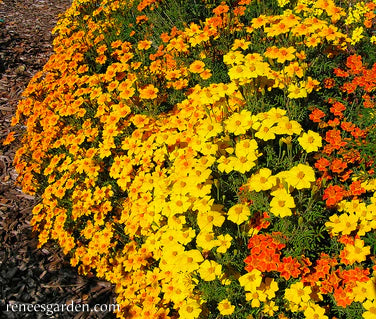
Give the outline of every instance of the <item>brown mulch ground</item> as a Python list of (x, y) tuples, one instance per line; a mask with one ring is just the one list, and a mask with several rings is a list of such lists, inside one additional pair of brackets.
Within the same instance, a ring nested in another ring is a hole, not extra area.
[[(4, 146), (0, 143), (0, 318), (78, 318), (115, 318), (114, 314), (104, 313), (71, 313), (67, 312), (55, 314), (51, 316), (41, 312), (19, 313), (6, 311), (7, 305), (21, 303), (46, 304), (69, 304), (73, 301), (80, 304), (89, 303), (92, 307), (96, 304), (107, 304), (114, 303), (112, 288), (108, 283), (91, 278), (77, 276), (77, 270), (71, 267), (68, 260), (54, 244), (49, 244), (41, 249), (37, 249), (37, 239), (30, 226), (31, 210), (35, 202), (34, 198), (21, 192), (20, 188), (15, 183), (17, 175), (11, 163), (17, 146)], [(69, 7), (71, 0), (4, 0), (0, 5), (0, 141), (4, 139), (10, 131), (10, 122), (22, 92), (33, 75), (43, 67), (52, 51), (52, 38), (51, 31), (57, 20), (57, 16)]]

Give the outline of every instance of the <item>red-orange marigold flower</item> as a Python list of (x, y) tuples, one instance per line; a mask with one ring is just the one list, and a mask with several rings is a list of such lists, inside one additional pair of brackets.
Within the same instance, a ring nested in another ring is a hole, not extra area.
[(340, 173), (344, 171), (347, 167), (347, 163), (342, 161), (341, 159), (334, 159), (331, 163), (330, 168), (332, 172), (336, 173)]
[(358, 196), (366, 192), (366, 190), (362, 187), (361, 186), (361, 182), (362, 181), (358, 180), (353, 182), (352, 183), (349, 188), (349, 193), (353, 196)]
[(328, 207), (336, 205), (339, 202), (345, 197), (346, 193), (346, 191), (341, 187), (337, 185), (330, 185), (324, 192), (323, 199), (326, 200), (326, 204)]
[(323, 157), (320, 158), (320, 159), (316, 161), (315, 165), (315, 169), (316, 168), (320, 171), (324, 172), (326, 171), (328, 166), (330, 165), (330, 161)]
[(325, 115), (325, 113), (319, 109), (317, 108), (315, 108), (309, 116), (309, 117), (312, 121), (317, 123), (321, 121), (321, 120)]

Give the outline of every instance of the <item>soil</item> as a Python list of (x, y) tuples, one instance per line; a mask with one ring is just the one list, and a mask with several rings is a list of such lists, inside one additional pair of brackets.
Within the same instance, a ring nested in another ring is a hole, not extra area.
[[(36, 201), (32, 196), (23, 193), (16, 183), (17, 174), (11, 163), (18, 145), (4, 146), (0, 143), (0, 318), (76, 318), (115, 318), (115, 314), (102, 312), (56, 312), (50, 316), (44, 312), (11, 312), (10, 308), (16, 309), (16, 304), (36, 304), (40, 305), (55, 304), (88, 304), (92, 307), (97, 304), (108, 304), (115, 303), (113, 289), (108, 283), (94, 278), (87, 278), (78, 275), (77, 269), (71, 267), (68, 260), (54, 243), (50, 243), (38, 250), (37, 245), (37, 238), (30, 225), (31, 211)], [(11, 130), (10, 123), (22, 93), (32, 76), (43, 68), (52, 52), (52, 29), (56, 23), (59, 14), (63, 13), (71, 4), (71, 0), (4, 0), (0, 1), (0, 142), (4, 139)]]

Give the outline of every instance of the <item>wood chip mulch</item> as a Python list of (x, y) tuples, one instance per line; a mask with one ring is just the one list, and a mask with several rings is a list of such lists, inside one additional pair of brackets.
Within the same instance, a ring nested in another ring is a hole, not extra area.
[(36, 72), (41, 70), (52, 52), (52, 38), (51, 31), (57, 20), (58, 15), (65, 11), (71, 4), (71, 0), (4, 0), (0, 1), (0, 189), (0, 318), (38, 318), (73, 318), (77, 319), (90, 318), (106, 319), (115, 318), (113, 313), (75, 312), (56, 312), (50, 316), (43, 312), (16, 312), (8, 311), (11, 304), (72, 304), (108, 304), (114, 303), (113, 289), (107, 282), (79, 276), (76, 269), (71, 267), (68, 260), (62, 253), (57, 246), (51, 243), (37, 250), (37, 238), (30, 225), (31, 211), (35, 201), (33, 197), (23, 193), (15, 183), (17, 174), (11, 163), (18, 145), (3, 146), (1, 142), (11, 130), (10, 123), (20, 97), (28, 82)]

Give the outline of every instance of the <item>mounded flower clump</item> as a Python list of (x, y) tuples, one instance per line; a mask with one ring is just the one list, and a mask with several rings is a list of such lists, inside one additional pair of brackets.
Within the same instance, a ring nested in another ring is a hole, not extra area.
[[(376, 87), (375, 42), (374, 29), (376, 1), (336, 2), (332, 0), (224, 1), (207, 0), (185, 1), (146, 0), (142, 1), (75, 0), (55, 28), (54, 53), (42, 71), (35, 75), (24, 92), (12, 124), (27, 126), (14, 161), (23, 190), (41, 198), (33, 210), (32, 226), (39, 234), (40, 247), (49, 240), (56, 241), (81, 273), (95, 275), (115, 284), (120, 318), (361, 318), (370, 319), (376, 317), (375, 260), (376, 235), (375, 122), (374, 92)], [(4, 143), (10, 143), (16, 135), (12, 132)]]

